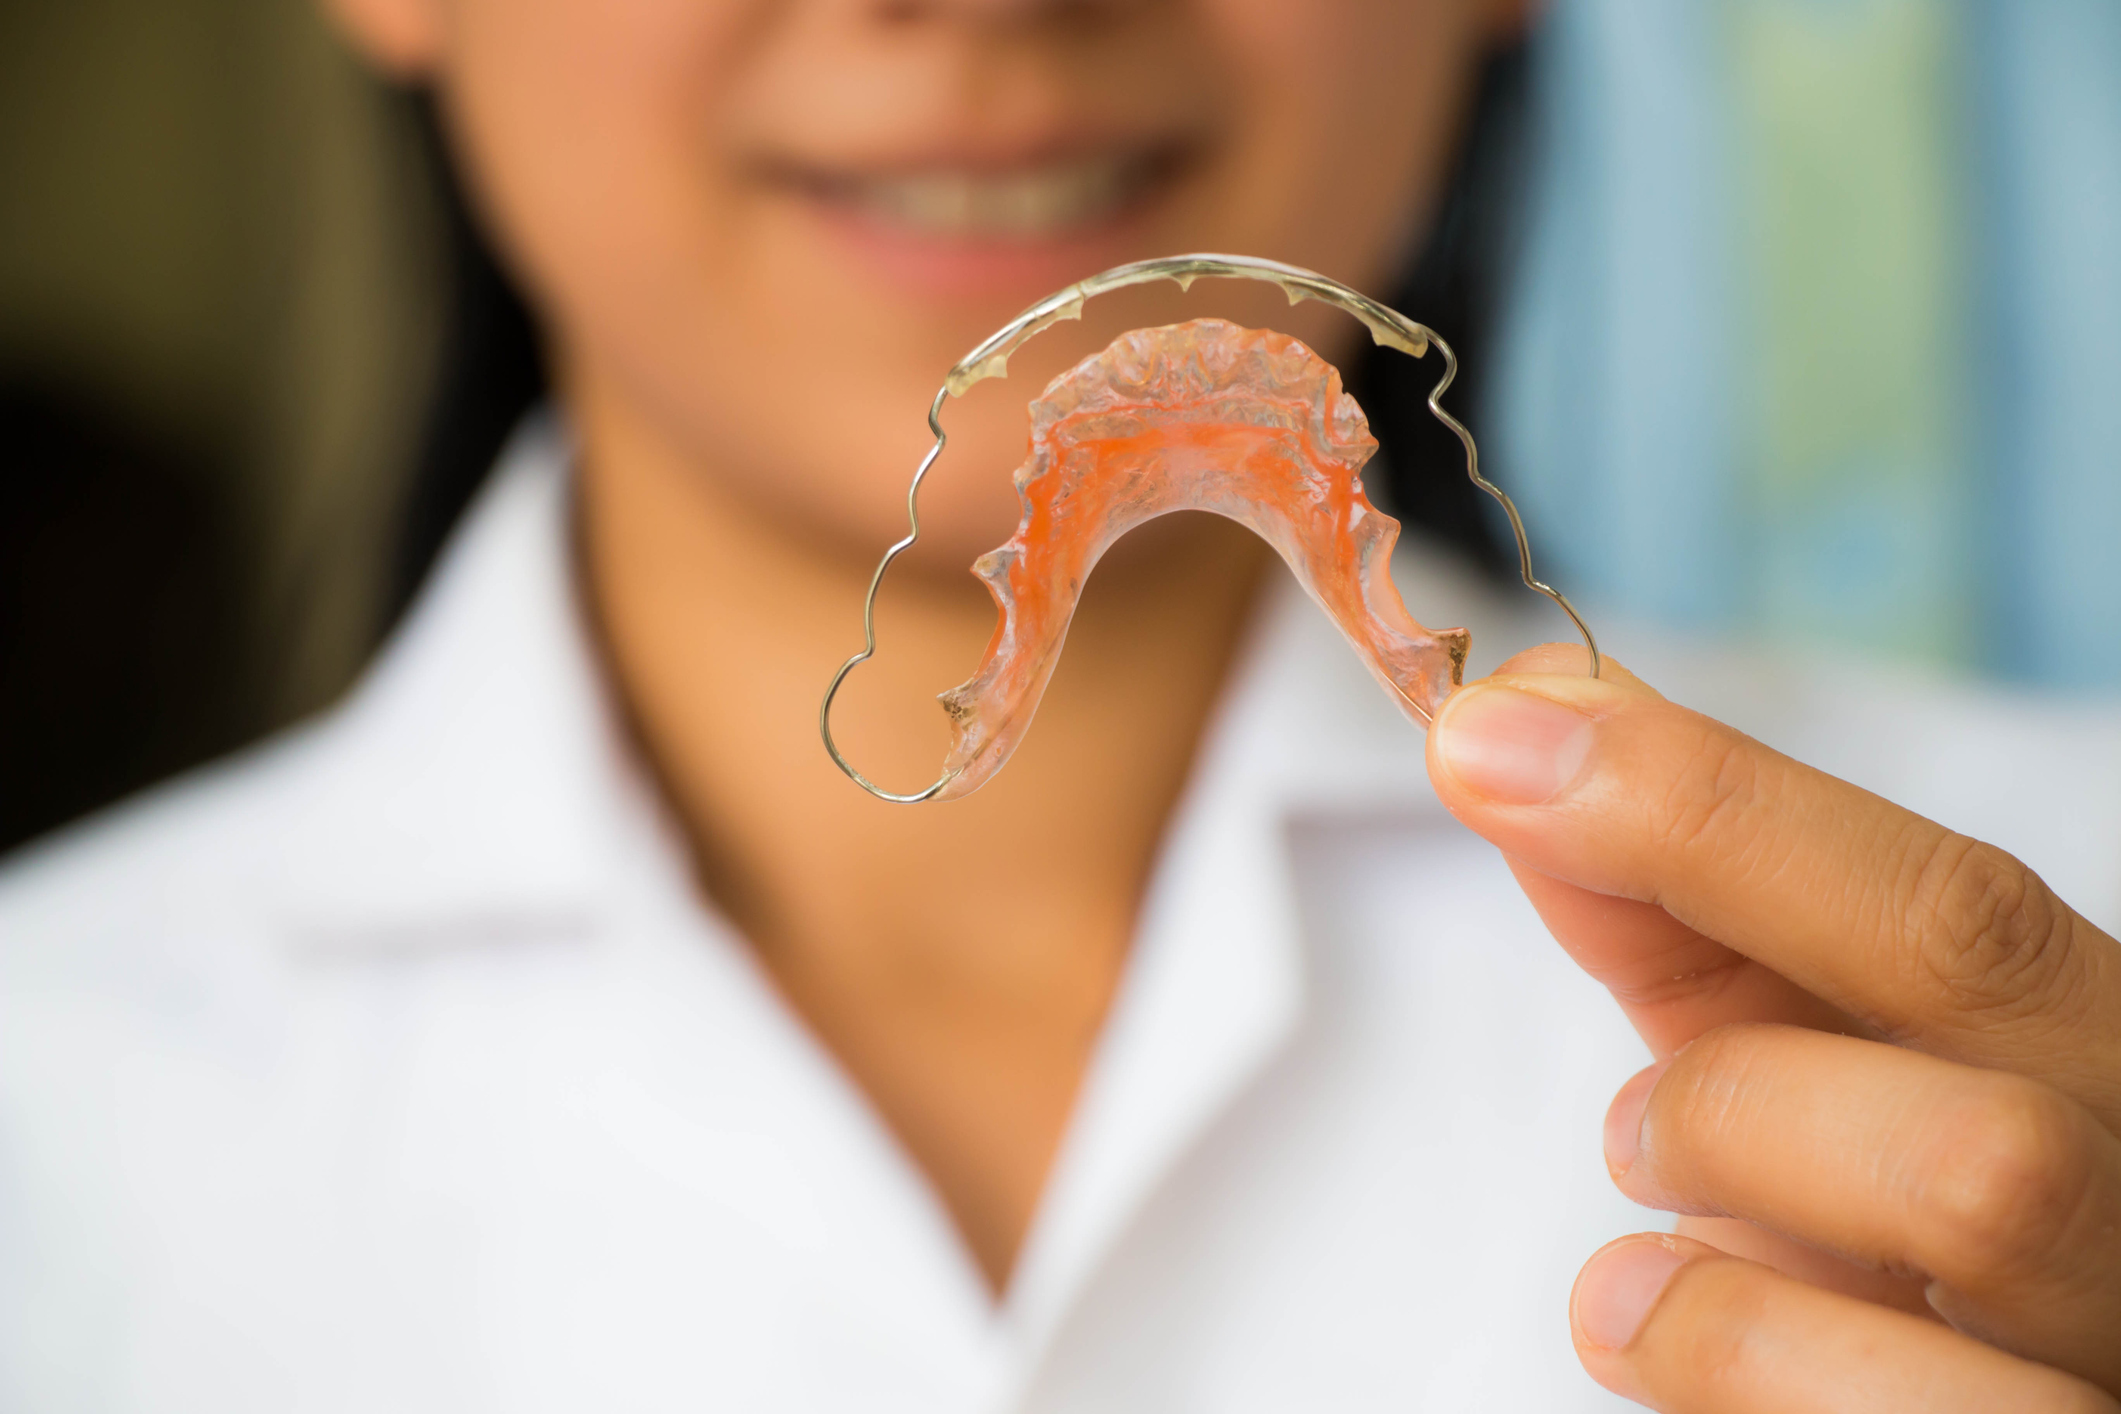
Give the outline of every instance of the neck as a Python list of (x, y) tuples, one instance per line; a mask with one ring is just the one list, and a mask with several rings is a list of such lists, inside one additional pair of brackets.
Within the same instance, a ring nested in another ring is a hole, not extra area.
[[(1189, 515), (1147, 526), (1108, 556), (1081, 608), (1034, 730), (1006, 772), (976, 795), (952, 804), (890, 805), (865, 794), (830, 764), (816, 732), (817, 701), (834, 668), (859, 642), (859, 607), (874, 560), (830, 546), (807, 545), (585, 379), (571, 400), (582, 448), (582, 533), (589, 593), (611, 667), (652, 765), (689, 832), (703, 889), (749, 941), (790, 1004), (866, 1093), (934, 1184), (993, 1288), (1004, 1285), (1118, 980), (1152, 858), (1242, 630), (1265, 557), (1264, 547), (1229, 522)], [(934, 779), (947, 737), (935, 693), (966, 676), (995, 619), (984, 589), (968, 574), (896, 578), (879, 617), (880, 654), (850, 679), (833, 720), (843, 750), (873, 778), (910, 790)]]

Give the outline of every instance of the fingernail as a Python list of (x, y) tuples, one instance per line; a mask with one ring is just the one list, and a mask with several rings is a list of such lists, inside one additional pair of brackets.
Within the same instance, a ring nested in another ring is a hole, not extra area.
[(1621, 1350), (1632, 1342), (1675, 1273), (1690, 1260), (1673, 1249), (1667, 1238), (1635, 1237), (1614, 1242), (1594, 1256), (1579, 1277), (1573, 1301), (1575, 1324), (1586, 1342), (1610, 1350)]
[(1592, 744), (1593, 722), (1583, 714), (1544, 697), (1493, 683), (1471, 687), (1452, 697), (1434, 726), (1436, 748), (1450, 776), (1475, 793), (1504, 804), (1536, 804), (1551, 800), (1575, 781), (1587, 758)]
[(1670, 1062), (1657, 1062), (1636, 1074), (1618, 1092), (1606, 1115), (1603, 1136), (1605, 1158), (1612, 1176), (1617, 1180), (1631, 1168), (1640, 1155), (1642, 1127), (1648, 1099), (1657, 1081)]

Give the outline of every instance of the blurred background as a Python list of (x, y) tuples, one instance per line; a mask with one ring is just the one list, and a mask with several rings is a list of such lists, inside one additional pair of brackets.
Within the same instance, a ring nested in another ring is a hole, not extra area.
[(1557, 574), (1588, 600), (1655, 621), (1796, 644), (1829, 643), (2048, 688), (2121, 687), (2121, 74), (2121, 6), (2107, 0), (1567, 0), (1552, 7), (1537, 77), (1540, 165), (1493, 388), (1491, 437)]
[(309, 0), (17, 0), (0, 8), (0, 850), (312, 712), (343, 693), (407, 602), (434, 551), (542, 380), (527, 319), (467, 224), (422, 100), (374, 80), (330, 36)]
[[(2121, 694), (2121, 8), (2111, 0), (1554, 0), (1528, 44), (1491, 64), (1451, 201), (1396, 299), (1458, 343), (1476, 380), (1460, 393), (1554, 578), (1592, 609), (1708, 634), (1849, 651), (2049, 692)], [(424, 102), (367, 76), (327, 35), (307, 0), (17, 0), (0, 11), (0, 850), (317, 710), (346, 689), (396, 619), (514, 422), (544, 389), (533, 331), (467, 218)], [(1391, 499), (1405, 516), (1503, 572), (1495, 526), (1466, 491), (1400, 359), (1350, 375), (1387, 448)]]

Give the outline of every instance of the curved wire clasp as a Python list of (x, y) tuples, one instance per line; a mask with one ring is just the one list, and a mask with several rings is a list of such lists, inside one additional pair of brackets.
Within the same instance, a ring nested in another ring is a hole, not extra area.
[(1079, 320), (1088, 299), (1125, 287), (1168, 278), (1185, 290), (1201, 277), (1247, 279), (1278, 285), (1292, 305), (1308, 299), (1338, 307), (1364, 324), (1376, 344), (1422, 359), (1433, 346), (1444, 358), (1444, 371), (1427, 398), (1427, 408), (1464, 446), (1469, 480), (1503, 507), (1515, 540), (1523, 584), (1556, 604), (1576, 627), (1590, 654), (1590, 677), (1599, 677), (1603, 662), (1592, 631), (1566, 597), (1534, 576), (1527, 534), (1512, 498), (1480, 473), (1477, 447), (1468, 429), (1441, 406), (1441, 399), (1457, 377), (1458, 360), (1447, 343), (1425, 326), (1343, 284), (1310, 270), (1256, 257), (1201, 253), (1159, 258), (1117, 266), (1069, 286), (1031, 305), (950, 369), (930, 406), (928, 420), (935, 441), (914, 472), (907, 495), (908, 533), (885, 551), (870, 581), (863, 605), (864, 647), (841, 664), (827, 688), (819, 710), (819, 731), (831, 759), (848, 777), (878, 799), (907, 805), (933, 799), (956, 775), (949, 771), (923, 790), (908, 794), (891, 793), (867, 779), (839, 752), (830, 727), (831, 708), (845, 677), (875, 654), (874, 608), (880, 585), (893, 561), (920, 538), (918, 498), (923, 481), (948, 444), (940, 418), (946, 398), (961, 397), (983, 379), (1005, 376), (1009, 357), (1029, 340), (1061, 320)]

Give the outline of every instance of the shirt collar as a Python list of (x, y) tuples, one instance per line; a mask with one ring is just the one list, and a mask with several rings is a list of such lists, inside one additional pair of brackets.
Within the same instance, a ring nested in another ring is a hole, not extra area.
[(572, 934), (591, 929), (609, 905), (628, 853), (662, 849), (659, 806), (628, 758), (575, 597), (568, 530), (569, 442), (557, 417), (540, 413), (521, 426), (442, 558), (417, 605), (351, 699), (293, 748), (306, 756), (279, 849), (274, 891), (297, 945), (333, 950), (416, 950), (445, 943)]

